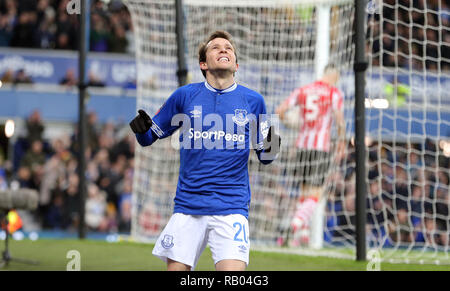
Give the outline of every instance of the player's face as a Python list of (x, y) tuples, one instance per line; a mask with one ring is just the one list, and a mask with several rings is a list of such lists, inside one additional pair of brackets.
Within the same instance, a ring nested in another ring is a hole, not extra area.
[(206, 62), (201, 62), (200, 66), (202, 70), (217, 71), (228, 72), (233, 74), (237, 71), (238, 65), (236, 62), (236, 57), (235, 52), (233, 47), (229, 41), (223, 38), (215, 38), (207, 44), (206, 58)]

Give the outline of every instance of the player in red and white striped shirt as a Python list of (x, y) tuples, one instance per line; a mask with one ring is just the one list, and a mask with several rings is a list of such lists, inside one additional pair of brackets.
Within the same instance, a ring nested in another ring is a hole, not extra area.
[(331, 136), (332, 125), (334, 120), (338, 131), (337, 157), (341, 159), (345, 146), (344, 142), (345, 136), (345, 126), (343, 114), (343, 96), (339, 89), (334, 87), (339, 79), (339, 72), (332, 64), (325, 66), (323, 78), (305, 86), (295, 89), (285, 101), (277, 108), (276, 113), (279, 114), (281, 121), (286, 121), (286, 112), (295, 106), (299, 106), (300, 121), (298, 136), (296, 142), (296, 146), (298, 150), (297, 157), (296, 177), (299, 176), (300, 180), (302, 196), (301, 200), (298, 205), (291, 224), (291, 228), (294, 234), (294, 245), (298, 243), (296, 236), (298, 230), (307, 226), (322, 195), (324, 182), (327, 175), (330, 162)]

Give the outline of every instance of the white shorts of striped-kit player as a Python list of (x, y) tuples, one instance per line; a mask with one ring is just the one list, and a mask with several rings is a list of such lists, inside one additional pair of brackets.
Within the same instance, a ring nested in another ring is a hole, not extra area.
[(232, 259), (244, 261), (248, 266), (250, 245), (248, 220), (242, 214), (220, 215), (188, 215), (180, 213), (173, 214), (168, 223), (160, 235), (156, 243), (152, 253), (167, 263), (167, 258), (188, 265), (194, 270), (200, 256), (207, 245), (210, 247), (214, 264), (225, 259)]

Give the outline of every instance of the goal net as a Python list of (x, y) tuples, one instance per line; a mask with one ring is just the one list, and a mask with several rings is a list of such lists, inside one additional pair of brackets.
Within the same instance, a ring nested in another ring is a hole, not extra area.
[[(449, 182), (449, 159), (448, 144), (450, 133), (450, 28), (450, 9), (447, 1), (372, 1), (367, 8), (368, 15), (367, 40), (369, 67), (367, 74), (366, 126), (368, 139), (368, 171), (367, 238), (369, 247), (381, 250), (382, 258), (391, 262), (450, 263), (449, 256), (450, 221), (449, 210), (450, 201)], [(352, 215), (348, 216), (342, 220), (351, 221)], [(337, 222), (344, 225), (349, 222)]]
[[(444, 190), (437, 190), (441, 180), (447, 178), (444, 188), (448, 197), (448, 164), (442, 166), (441, 161), (447, 161), (439, 154), (450, 118), (445, 114), (445, 85), (449, 82), (444, 70), (446, 58), (439, 50), (437, 56), (431, 57), (424, 52), (426, 45), (436, 46), (445, 43), (443, 33), (446, 29), (443, 21), (436, 21), (434, 26), (428, 23), (414, 24), (412, 16), (418, 13), (424, 18), (440, 15), (439, 9), (394, 6), (374, 1), (368, 8), (367, 47), (370, 66), (367, 74), (366, 123), (368, 139), (367, 176), (368, 187), (367, 218), (367, 247), (378, 249), (385, 259), (431, 256), (433, 262), (447, 256), (449, 215), (442, 212)], [(264, 0), (256, 1), (237, 1), (183, 0), (185, 53), (189, 71), (188, 82), (203, 82), (204, 78), (199, 69), (197, 52), (199, 46), (212, 31), (224, 29), (233, 35), (238, 51), (239, 70), (236, 74), (236, 82), (261, 93), (265, 99), (268, 113), (274, 113), (275, 109), (296, 88), (310, 83), (320, 77), (326, 64), (331, 60), (340, 71), (341, 77), (337, 86), (344, 94), (344, 111), (348, 144), (345, 156), (339, 160), (335, 158), (335, 129), (332, 133), (332, 153), (329, 158), (330, 168), (324, 183), (325, 191), (308, 229), (304, 230), (304, 245), (316, 248), (341, 247), (354, 249), (355, 212), (354, 205), (355, 194), (354, 149), (352, 142), (354, 124), (353, 29), (354, 12), (353, 1)], [(290, 224), (298, 203), (305, 197), (299, 186), (297, 169), (302, 161), (297, 160), (295, 142), (298, 133), (294, 125), (278, 123), (282, 140), (282, 151), (278, 159), (269, 166), (261, 165), (254, 154), (250, 154), (249, 169), (252, 197), (249, 215), (251, 246), (265, 246), (281, 250), (287, 249), (277, 245), (279, 238), (289, 238)], [(153, 115), (177, 87), (177, 51), (175, 1), (151, 0), (125, 0), (132, 17), (136, 45), (137, 77), (137, 106)], [(132, 236), (138, 240), (154, 241), (172, 214), (179, 169), (178, 136), (157, 141), (149, 148), (137, 147), (135, 159)], [(432, 40), (427, 36), (430, 29), (442, 35)], [(405, 86), (404, 101), (400, 96), (400, 81)], [(395, 10), (387, 18), (384, 13), (385, 7)], [(400, 9), (408, 15), (401, 19), (395, 11)], [(422, 40), (416, 36), (415, 29), (422, 30)], [(417, 177), (410, 173), (411, 168), (422, 174)], [(384, 44), (389, 40), (395, 44), (388, 47)], [(301, 246), (288, 250), (295, 251), (305, 248)], [(400, 191), (399, 180), (406, 190)], [(394, 58), (393, 64), (383, 61)], [(400, 64), (400, 58), (409, 60)], [(388, 33), (385, 27), (394, 28)], [(428, 67), (436, 63), (434, 70)]]

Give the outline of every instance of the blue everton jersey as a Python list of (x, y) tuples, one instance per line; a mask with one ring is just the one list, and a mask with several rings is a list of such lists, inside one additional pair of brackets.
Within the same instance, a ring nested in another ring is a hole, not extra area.
[(138, 142), (143, 146), (151, 145), (155, 140), (172, 135), (176, 130), (180, 130), (180, 166), (179, 177), (175, 199), (174, 213), (181, 213), (195, 215), (214, 215), (241, 214), (248, 217), (251, 193), (249, 183), (248, 164), (250, 149), (254, 149), (260, 161), (265, 164), (271, 163), (276, 156), (264, 156), (263, 140), (269, 128), (269, 120), (266, 116), (266, 109), (263, 97), (258, 93), (243, 86), (235, 84), (224, 90), (217, 90), (206, 82), (191, 84), (178, 88), (163, 105), (153, 118), (152, 128), (146, 134), (136, 134)]

